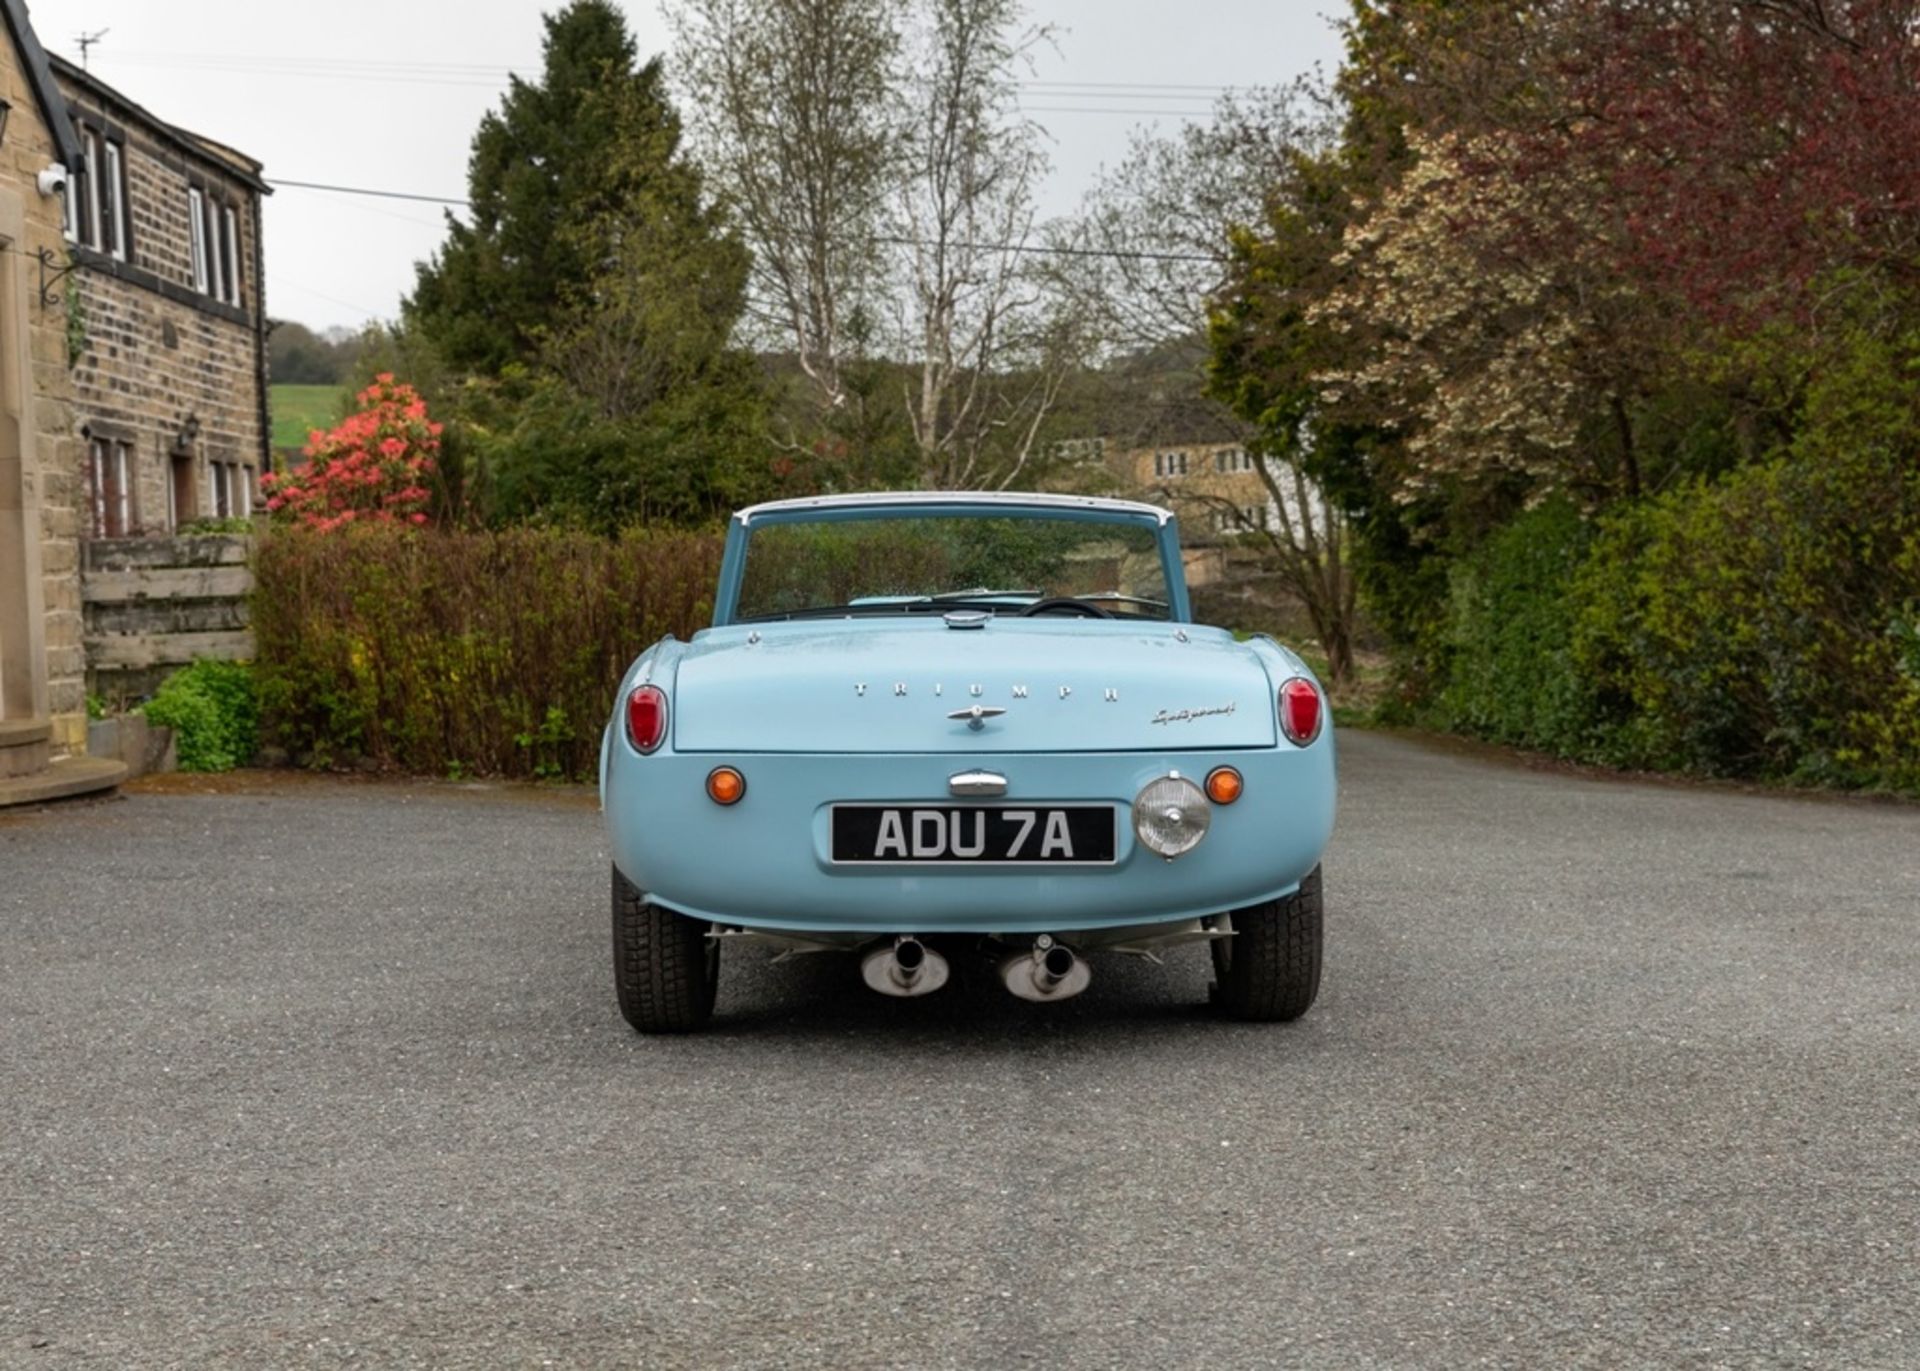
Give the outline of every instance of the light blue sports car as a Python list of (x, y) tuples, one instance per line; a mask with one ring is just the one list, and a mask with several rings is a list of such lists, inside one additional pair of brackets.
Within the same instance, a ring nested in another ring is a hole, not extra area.
[(853, 952), (874, 991), (904, 998), (939, 991), (955, 958), (982, 949), (1011, 993), (1040, 1002), (1068, 999), (1089, 985), (1091, 952), (1157, 958), (1170, 947), (1209, 944), (1220, 1008), (1239, 1019), (1294, 1020), (1319, 990), (1322, 943), (1321, 855), (1333, 828), (1336, 792), (1333, 739), (1322, 689), (1300, 657), (1266, 636), (1244, 641), (1192, 621), (1174, 516), (1151, 505), (1072, 496), (916, 493), (830, 497), (754, 506), (731, 521), (712, 628), (653, 645), (627, 671), (602, 748), (601, 795), (611, 853), (614, 974), (622, 1014), (640, 1032), (689, 1031), (711, 1018), (722, 955), (757, 943), (779, 954)]

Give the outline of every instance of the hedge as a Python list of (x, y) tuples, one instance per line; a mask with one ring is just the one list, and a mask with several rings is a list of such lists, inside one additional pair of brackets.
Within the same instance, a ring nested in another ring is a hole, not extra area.
[(368, 764), (422, 774), (587, 779), (596, 771), (599, 740), (623, 671), (640, 651), (669, 632), (684, 638), (708, 622), (723, 542), (717, 533), (632, 533), (617, 539), (554, 529), (454, 532), (358, 527), (327, 534), (279, 527), (256, 546), (253, 612), (257, 685), (265, 739), (309, 766)]
[(1846, 786), (1920, 790), (1920, 466), (1903, 443), (1876, 443), (1854, 423), (1849, 444), (1827, 447), (1810, 444), (1714, 481), (1695, 481), (1586, 522), (1568, 505), (1550, 505), (1521, 516), (1455, 569), (1448, 620), (1446, 685), (1439, 696), (1443, 724), (1464, 732), (1601, 764)]

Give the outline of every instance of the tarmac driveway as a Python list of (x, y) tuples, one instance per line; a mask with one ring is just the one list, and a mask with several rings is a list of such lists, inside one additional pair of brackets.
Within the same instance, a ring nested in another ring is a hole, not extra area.
[(1164, 968), (1100, 960), (1089, 995), (1063, 1007), (1027, 1007), (986, 981), (907, 1003), (871, 996), (849, 960), (730, 964), (715, 1032), (687, 1040), (640, 1040), (616, 1016), (608, 966), (605, 855), (591, 801), (577, 794), (255, 776), (213, 784), (176, 780), (124, 800), (0, 819), (0, 1367), (226, 1365), (1915, 1366), (1920, 1355), (1920, 809), (1581, 779), (1369, 735), (1344, 735), (1342, 823), (1328, 862), (1329, 964), (1320, 1005), (1292, 1028), (1227, 1026), (1205, 1013), (1205, 953), (1189, 949)]

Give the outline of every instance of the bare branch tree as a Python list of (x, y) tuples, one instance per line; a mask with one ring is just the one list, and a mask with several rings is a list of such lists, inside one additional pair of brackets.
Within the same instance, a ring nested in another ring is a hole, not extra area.
[(868, 346), (882, 259), (881, 226), (899, 172), (896, 68), (905, 0), (668, 0), (666, 11), (676, 39), (676, 69), (698, 152), (754, 255), (748, 309), (765, 345), (791, 350), (821, 409), (830, 413), (849, 402), (844, 368)]
[(1304, 411), (1284, 432), (1262, 429), (1208, 395), (1202, 360), (1210, 307), (1231, 278), (1233, 233), (1255, 231), (1268, 222), (1270, 208), (1302, 182), (1297, 169), (1332, 148), (1337, 131), (1317, 91), (1301, 84), (1225, 97), (1208, 124), (1188, 124), (1172, 135), (1138, 134), (1127, 157), (1100, 182), (1085, 204), (1075, 245), (1085, 254), (1064, 258), (1059, 269), (1087, 304), (1105, 356), (1116, 364), (1138, 356), (1192, 356), (1188, 421), (1236, 438), (1250, 455), (1275, 517), (1267, 523), (1250, 521), (1241, 505), (1215, 488), (1168, 484), (1153, 493), (1177, 506), (1206, 510), (1232, 529), (1258, 538), (1266, 562), (1309, 615), (1327, 655), (1334, 684), (1344, 684), (1352, 675), (1356, 587), (1350, 564), (1347, 527), (1311, 481), (1313, 414)]
[(1027, 249), (1037, 246), (1034, 203), (1037, 185), (1047, 166), (1038, 131), (1017, 109), (1015, 78), (1035, 48), (1052, 41), (1047, 28), (1023, 29), (1021, 0), (928, 0), (903, 83), (908, 93), (907, 174), (898, 191), (897, 222), (902, 278), (899, 349), (917, 373), (906, 406), (926, 485), (945, 487), (1008, 486), (1028, 473), (1067, 372), (1082, 360), (1070, 320), (1059, 312)]
[(1097, 306), (1103, 337), (1116, 350), (1144, 350), (1193, 337), (1204, 329), (1209, 300), (1227, 280), (1230, 232), (1262, 223), (1266, 197), (1282, 182), (1293, 159), (1319, 152), (1332, 136), (1306, 88), (1295, 86), (1252, 90), (1222, 97), (1208, 123), (1187, 123), (1171, 136), (1137, 130), (1125, 159), (1101, 178), (1082, 206), (1078, 255), (1066, 261), (1086, 297)]

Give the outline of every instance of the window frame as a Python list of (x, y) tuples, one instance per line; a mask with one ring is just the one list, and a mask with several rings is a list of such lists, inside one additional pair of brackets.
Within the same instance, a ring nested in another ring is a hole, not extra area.
[(73, 126), (84, 164), (70, 175), (63, 201), (63, 232), (68, 242), (123, 262), (132, 259), (126, 143), (124, 138), (105, 123), (77, 117)]
[(102, 219), (103, 229), (110, 231), (111, 239), (105, 250), (116, 260), (124, 262), (130, 260), (129, 219), (127, 197), (126, 155), (123, 142), (104, 135), (101, 142), (104, 155), (102, 175), (111, 204), (103, 207)]
[(199, 294), (210, 294), (211, 275), (206, 234), (206, 193), (199, 185), (189, 184), (187, 191), (189, 226), (190, 283)]
[(220, 204), (226, 273), (227, 302), (236, 306), (242, 304), (239, 218), (235, 205), (224, 200)]
[(87, 436), (89, 500), (91, 537), (95, 539), (137, 537), (138, 509), (136, 498), (136, 461), (132, 442), (111, 433), (88, 432)]
[(192, 289), (220, 304), (241, 307), (244, 301), (242, 271), (242, 218), (239, 204), (208, 181), (197, 179), (188, 182), (189, 254)]

